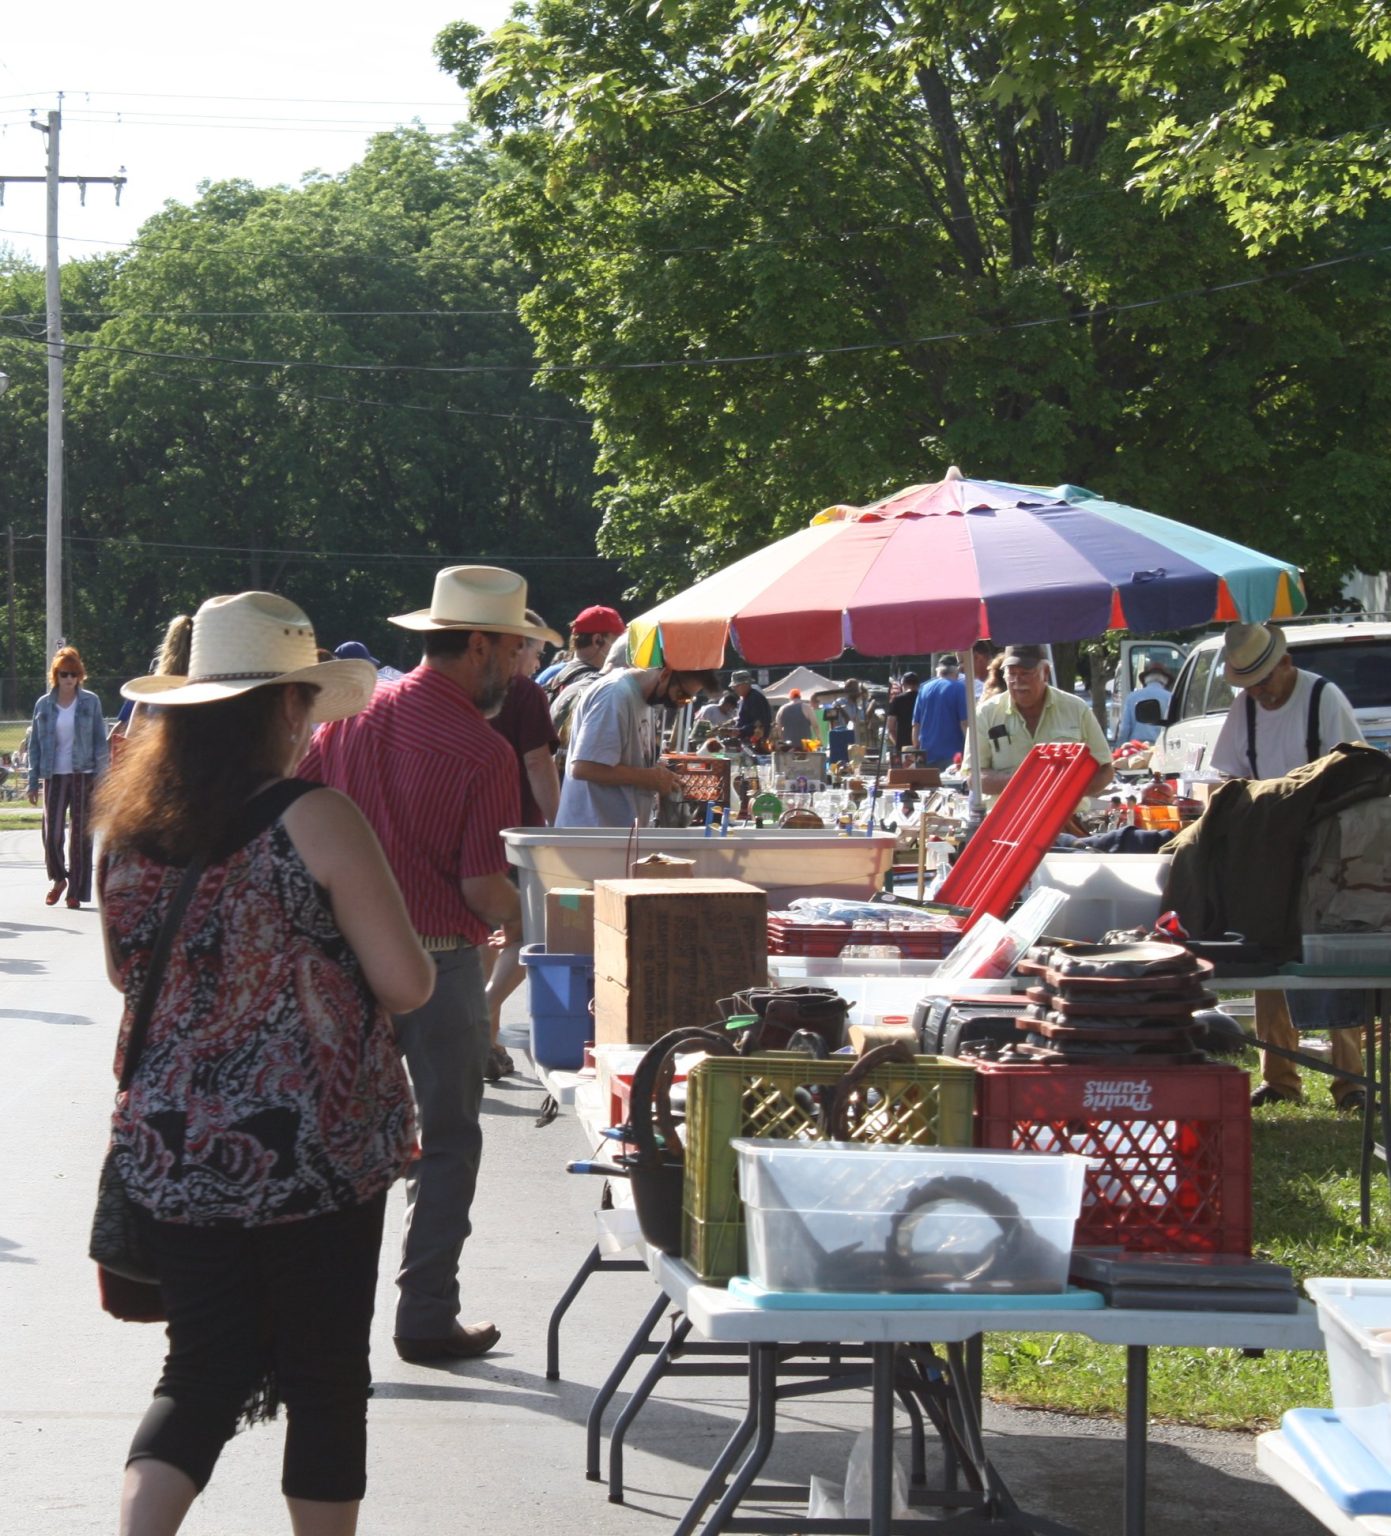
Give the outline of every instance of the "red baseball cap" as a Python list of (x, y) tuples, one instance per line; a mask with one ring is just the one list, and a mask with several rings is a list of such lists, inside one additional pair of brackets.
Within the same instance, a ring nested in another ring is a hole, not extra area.
[(571, 633), (586, 633), (620, 635), (626, 632), (627, 626), (615, 609), (600, 605), (594, 605), (582, 610), (570, 624)]

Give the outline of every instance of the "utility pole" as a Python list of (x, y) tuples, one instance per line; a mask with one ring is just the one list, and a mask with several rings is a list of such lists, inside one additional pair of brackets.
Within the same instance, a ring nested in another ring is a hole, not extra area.
[(16, 650), (15, 580), (14, 569), (14, 532), (12, 524), (7, 530), (7, 553), (8, 581), (7, 585), (8, 607), (8, 651), (9, 671), (8, 704), (11, 711), (17, 716), (19, 712), (17, 677)]
[(115, 187), (117, 204), (126, 177), (60, 176), (59, 171), (60, 110), (50, 110), (45, 124), (33, 120), (30, 126), (47, 135), (47, 168), (45, 177), (0, 175), (0, 203), (5, 183), (44, 182), (47, 190), (46, 239), (46, 335), (48, 354), (47, 489), (45, 584), (46, 612), (46, 662), (63, 642), (63, 485), (63, 353), (58, 241), (59, 187), (63, 184), (78, 184), (83, 205), (88, 184), (109, 184)]

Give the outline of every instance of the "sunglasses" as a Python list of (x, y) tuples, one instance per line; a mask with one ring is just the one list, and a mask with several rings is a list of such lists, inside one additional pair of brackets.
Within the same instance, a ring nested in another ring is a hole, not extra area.
[(61, 679), (65, 679), (69, 678), (76, 679), (80, 678), (81, 674), (74, 671), (59, 671), (57, 675)]

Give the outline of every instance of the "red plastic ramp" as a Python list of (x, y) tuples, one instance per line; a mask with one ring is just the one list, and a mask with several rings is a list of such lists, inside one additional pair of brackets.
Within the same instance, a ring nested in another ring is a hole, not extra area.
[(933, 899), (971, 909), (963, 926), (968, 929), (985, 914), (1002, 916), (1033, 873), (1051, 843), (1081, 801), (1097, 765), (1087, 747), (1082, 743), (1047, 743), (1034, 746), (1014, 773), (936, 892)]

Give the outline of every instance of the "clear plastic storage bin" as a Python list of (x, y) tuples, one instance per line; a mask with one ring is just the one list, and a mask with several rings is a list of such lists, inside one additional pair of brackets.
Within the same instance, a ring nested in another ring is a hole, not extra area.
[(1305, 933), (1302, 938), (1303, 964), (1329, 968), (1346, 967), (1355, 972), (1364, 969), (1377, 969), (1383, 972), (1391, 972), (1391, 933), (1366, 932), (1362, 933)]
[(769, 1290), (870, 1293), (953, 1292), (1049, 1294), (1065, 1290), (1074, 1228), (1080, 1208), (1086, 1160), (1076, 1156), (831, 1142), (793, 1142), (738, 1138), (740, 1189), (745, 1202), (750, 1278)]

